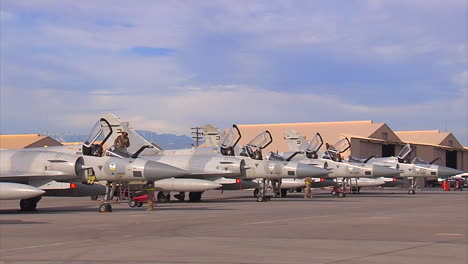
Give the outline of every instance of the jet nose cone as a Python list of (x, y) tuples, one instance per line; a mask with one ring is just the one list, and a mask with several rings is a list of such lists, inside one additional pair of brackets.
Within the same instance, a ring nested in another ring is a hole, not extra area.
[(163, 163), (152, 161), (147, 161), (147, 162), (144, 167), (144, 177), (148, 180), (156, 180), (173, 177), (179, 177), (184, 176), (189, 174), (189, 172), (185, 170), (169, 165)]
[(327, 170), (322, 168), (316, 167), (312, 165), (298, 163), (296, 171), (296, 176), (300, 178), (311, 177), (319, 177), (328, 175), (331, 172)]
[(386, 177), (392, 177), (399, 176), (400, 172), (399, 170), (394, 169), (383, 166), (377, 165), (373, 165), (373, 176)]
[(461, 171), (451, 168), (443, 166), (439, 166), (437, 170), (439, 178), (440, 177), (448, 177), (463, 173), (463, 171)]

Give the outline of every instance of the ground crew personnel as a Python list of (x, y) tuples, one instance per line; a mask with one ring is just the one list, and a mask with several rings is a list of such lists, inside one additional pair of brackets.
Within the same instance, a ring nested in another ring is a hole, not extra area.
[(128, 133), (124, 131), (124, 132), (115, 139), (114, 144), (116, 150), (122, 152), (127, 152), (126, 148), (130, 146), (130, 141), (128, 137)]
[(305, 185), (305, 193), (304, 198), (311, 198), (312, 196), (311, 189), (312, 181), (313, 181), (311, 177), (307, 177), (304, 179)]
[(145, 190), (146, 190), (147, 198), (147, 211), (153, 211), (154, 203), (154, 182), (147, 182)]

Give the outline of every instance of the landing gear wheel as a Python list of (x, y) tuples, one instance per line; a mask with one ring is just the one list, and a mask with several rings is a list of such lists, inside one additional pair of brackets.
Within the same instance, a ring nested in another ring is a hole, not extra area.
[(260, 191), (258, 188), (255, 188), (254, 192), (253, 193), (254, 198), (257, 198)]
[(202, 193), (204, 192), (190, 192), (189, 195), (189, 201), (192, 202), (197, 202), (201, 201)]
[(183, 202), (185, 199), (185, 194), (184, 192), (180, 192), (179, 194), (174, 195), (174, 199), (175, 197), (179, 202)]
[(111, 205), (107, 203), (104, 203), (100, 205), (98, 211), (99, 212), (112, 212), (112, 207)]
[(285, 198), (287, 196), (288, 190), (286, 189), (281, 189), (281, 196), (279, 197)]
[(20, 207), (22, 211), (32, 211), (36, 210), (37, 204), (40, 200), (43, 197), (41, 196), (37, 197), (35, 197), (27, 199), (24, 199), (20, 200)]
[(409, 190), (408, 193), (410, 195), (415, 195), (415, 190)]
[(129, 206), (133, 208), (133, 207), (137, 206), (137, 202), (135, 200), (131, 200), (129, 203)]
[(168, 203), (170, 200), (170, 193), (165, 194), (164, 192), (160, 191), (157, 195), (157, 199), (158, 203)]
[(338, 198), (342, 198), (346, 197), (346, 194), (344, 192), (340, 192), (337, 194)]

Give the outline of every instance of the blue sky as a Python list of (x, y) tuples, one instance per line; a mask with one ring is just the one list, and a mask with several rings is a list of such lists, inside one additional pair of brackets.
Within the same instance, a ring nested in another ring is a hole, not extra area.
[(446, 129), (454, 132), (463, 144), (468, 145), (467, 38), (467, 4), (466, 0), (438, 1), (427, 0), (401, 1), (139, 1), (121, 1), (118, 6), (114, 1), (1, 1), (0, 110), (1, 133), (56, 132), (86, 133), (99, 114), (113, 112), (132, 123), (135, 128), (167, 133), (188, 134), (190, 127), (210, 122), (223, 128), (233, 123), (300, 122), (357, 120), (371, 120), (388, 123), (394, 130)]

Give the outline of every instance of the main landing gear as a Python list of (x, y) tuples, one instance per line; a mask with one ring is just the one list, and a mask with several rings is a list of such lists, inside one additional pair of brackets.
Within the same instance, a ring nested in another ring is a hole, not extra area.
[(116, 189), (116, 184), (111, 182), (107, 182), (106, 187), (106, 192), (101, 204), (98, 209), (98, 212), (112, 212), (112, 205), (107, 202), (112, 199)]
[(416, 180), (413, 178), (409, 178), (410, 182), (410, 186), (408, 192), (409, 195), (414, 195), (416, 194), (415, 189), (416, 191)]
[(169, 203), (170, 201), (170, 192), (167, 192), (159, 191), (157, 195), (157, 199), (158, 203)]
[(38, 196), (36, 197), (25, 199), (20, 200), (20, 207), (22, 211), (32, 211), (36, 210), (37, 204), (40, 200), (41, 200), (42, 196)]
[(203, 192), (190, 192), (189, 195), (189, 201), (192, 202), (200, 202), (201, 200), (201, 199)]
[(261, 179), (263, 180), (259, 183), (258, 192), (257, 197), (256, 195), (257, 202), (265, 202), (271, 199), (271, 197), (267, 196), (266, 197), (267, 185), (266, 179)]

